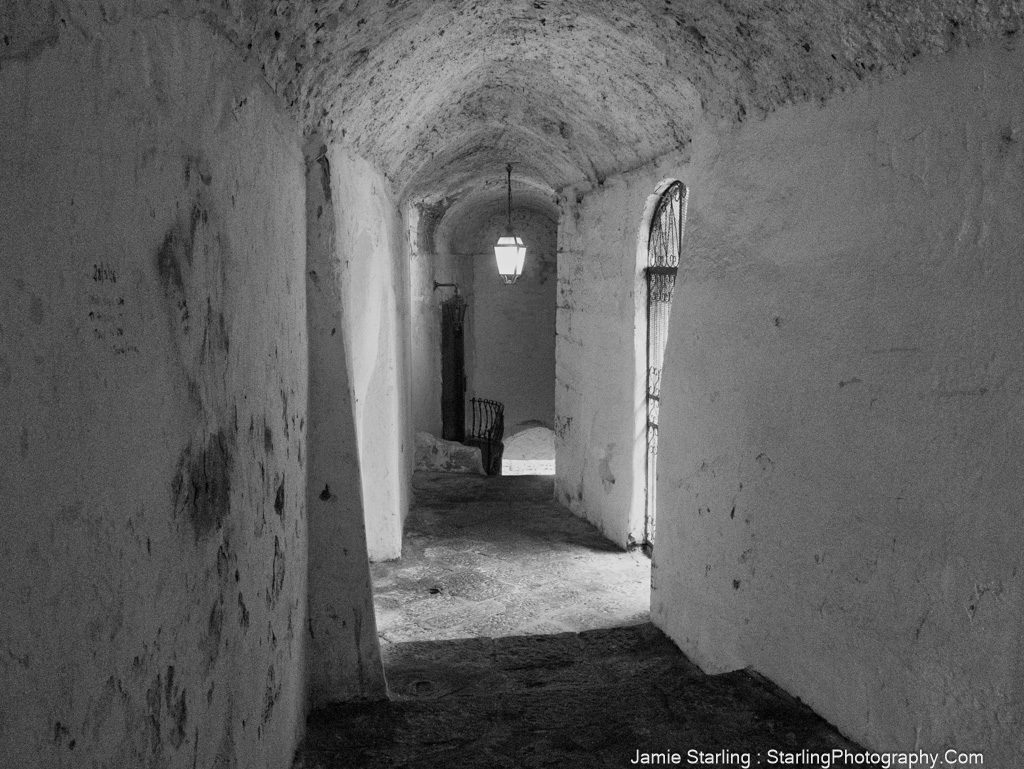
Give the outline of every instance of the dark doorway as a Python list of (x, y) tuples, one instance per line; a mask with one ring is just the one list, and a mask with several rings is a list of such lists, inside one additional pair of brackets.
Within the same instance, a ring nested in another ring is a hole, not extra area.
[(462, 442), (465, 438), (465, 400), (466, 382), (464, 356), (464, 343), (462, 318), (442, 305), (441, 320), (441, 365), (442, 387), (442, 437), (446, 440)]

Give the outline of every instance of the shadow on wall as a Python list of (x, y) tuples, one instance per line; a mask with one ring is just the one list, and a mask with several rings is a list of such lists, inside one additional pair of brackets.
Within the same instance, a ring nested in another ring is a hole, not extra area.
[(554, 432), (540, 421), (532, 420), (518, 424), (512, 428), (509, 435), (504, 441), (504, 451), (502, 459), (502, 475), (555, 475), (555, 457)]

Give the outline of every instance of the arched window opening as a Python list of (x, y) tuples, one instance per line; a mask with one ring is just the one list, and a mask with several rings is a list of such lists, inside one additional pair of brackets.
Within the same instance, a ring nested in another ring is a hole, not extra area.
[(673, 182), (662, 194), (652, 216), (647, 245), (647, 264), (644, 270), (647, 293), (647, 360), (645, 397), (647, 421), (646, 428), (646, 496), (643, 549), (649, 554), (653, 551), (657, 505), (656, 494), (658, 434), (662, 372), (668, 332), (672, 298), (680, 257), (687, 207), (687, 190), (681, 182)]

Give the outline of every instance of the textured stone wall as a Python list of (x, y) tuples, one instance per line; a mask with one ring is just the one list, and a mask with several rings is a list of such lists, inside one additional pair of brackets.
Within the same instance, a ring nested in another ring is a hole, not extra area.
[[(559, 496), (575, 491), (579, 466), (594, 462), (594, 448), (629, 440), (629, 378), (607, 363), (604, 387), (587, 391), (582, 382), (603, 379), (580, 326), (594, 316), (596, 292), (582, 282), (602, 279), (627, 308), (636, 229), (647, 197), (662, 178), (675, 175), (689, 185), (692, 197), (681, 275), (673, 307), (663, 393), (658, 525), (652, 587), (653, 619), (708, 671), (752, 666), (807, 702), (852, 737), (875, 749), (983, 750), (987, 766), (1016, 766), (1024, 757), (1021, 734), (1024, 618), (1019, 503), (1024, 452), (1020, 406), (1024, 377), (1024, 293), (1022, 197), (1024, 89), (1019, 78), (1024, 56), (1013, 42), (982, 46), (919, 65), (898, 80), (860, 90), (822, 106), (797, 106), (739, 130), (698, 134), (692, 158), (670, 157), (568, 204), (562, 231), (596, 259), (560, 261), (560, 296), (579, 309), (560, 314), (560, 334), (571, 328), (581, 339), (576, 352), (560, 353), (559, 375), (572, 424), (561, 424)], [(609, 357), (627, 358), (630, 311), (622, 307), (606, 331)], [(591, 480), (578, 503), (612, 527), (600, 488)]]
[(740, 124), (796, 103), (824, 101), (845, 90), (895, 76), (922, 59), (986, 39), (1019, 34), (1024, 24), (1022, 0), (915, 0), (911, 2), (835, 2), (831, 0), (687, 0), (561, 0), (557, 3), (496, 0), (331, 0), (283, 4), (278, 0), (192, 0), (169, 4), (163, 0), (62, 0), (62, 4), (90, 7), (94, 14), (115, 15), (122, 6), (170, 7), (173, 13), (202, 13), (260, 65), (277, 92), (308, 122), (321, 124), (328, 137), (371, 161), (395, 184), (401, 199), (455, 197), (468, 189), (486, 189), (492, 170), (511, 160), (521, 174), (552, 188), (597, 183), (691, 142), (695, 125), (706, 115)]
[(0, 327), (0, 527), (0, 692), (0, 765), (12, 767), (118, 766), (129, 767), (286, 767), (302, 728), (306, 574), (304, 180), (298, 128), (233, 49), (196, 20), (112, 18), (103, 23), (58, 14), (48, 3), (6, 5), (10, 45), (0, 51)]
[(337, 261), (342, 311), (339, 333), (343, 334), (350, 381), (359, 455), (368, 548), (371, 560), (386, 560), (400, 557), (402, 524), (408, 509), (414, 448), (408, 379), (410, 368), (410, 259), (406, 230), (387, 181), (368, 162), (332, 147), (328, 152), (332, 185), (332, 202), (337, 224)]
[(610, 539), (624, 548), (643, 538), (644, 407), (642, 399), (646, 360), (640, 332), (644, 327), (642, 284), (637, 253), (638, 235), (646, 200), (653, 195), (658, 181), (650, 172), (611, 178), (595, 192), (567, 190), (560, 200), (558, 282), (557, 286), (555, 424), (556, 476), (555, 495), (560, 502), (594, 524)]

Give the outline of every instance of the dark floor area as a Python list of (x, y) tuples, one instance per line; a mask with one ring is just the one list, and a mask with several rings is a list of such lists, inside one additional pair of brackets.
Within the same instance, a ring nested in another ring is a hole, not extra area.
[(380, 635), (391, 696), (389, 702), (341, 704), (313, 713), (295, 769), (438, 767), (629, 767), (637, 765), (842, 767), (843, 761), (822, 761), (809, 754), (856, 748), (816, 715), (765, 680), (743, 671), (715, 677), (705, 675), (646, 619), (649, 564), (641, 554), (616, 551), (595, 529), (551, 502), (551, 479), (416, 475), (416, 503), (406, 527), (402, 561), (373, 566)]
[[(311, 716), (307, 741), (298, 766), (307, 769), (367, 768), (630, 767), (641, 753), (679, 753), (682, 766), (768, 766), (772, 748), (794, 757), (802, 750), (828, 752), (835, 748), (855, 748), (815, 714), (766, 682), (743, 671), (715, 677), (703, 675), (658, 629), (647, 625), (552, 635), (405, 643), (390, 661), (389, 672), (392, 702), (338, 705)], [(806, 761), (788, 766), (821, 766), (820, 762)]]

